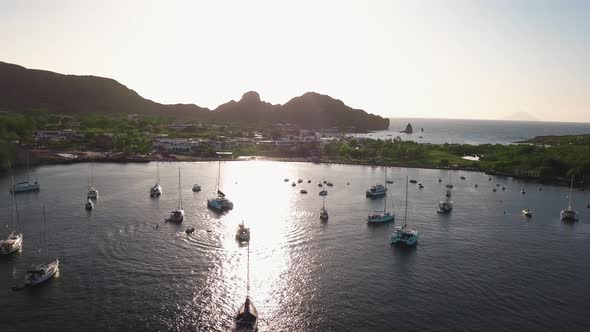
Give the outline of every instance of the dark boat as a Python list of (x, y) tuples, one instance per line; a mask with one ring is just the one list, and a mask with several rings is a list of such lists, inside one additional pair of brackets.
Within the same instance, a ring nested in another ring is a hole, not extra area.
[(245, 302), (241, 307), (235, 317), (235, 332), (257, 331), (258, 315), (257, 311), (254, 305), (250, 300), (247, 296)]

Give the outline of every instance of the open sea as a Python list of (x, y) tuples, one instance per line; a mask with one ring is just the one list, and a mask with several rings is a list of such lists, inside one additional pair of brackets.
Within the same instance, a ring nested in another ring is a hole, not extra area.
[[(23, 251), (10, 257), (0, 257), (0, 331), (231, 331), (233, 315), (246, 297), (246, 248), (235, 243), (235, 229), (242, 220), (251, 228), (250, 259), (251, 297), (260, 314), (260, 331), (589, 331), (590, 279), (590, 192), (574, 189), (573, 204), (580, 214), (580, 221), (566, 224), (559, 219), (559, 211), (567, 206), (569, 188), (494, 176), (490, 182), (484, 173), (457, 171), (453, 173), (453, 211), (447, 216), (435, 212), (444, 194), (447, 170), (388, 168), (388, 177), (394, 179), (386, 198), (367, 199), (364, 192), (370, 185), (384, 181), (384, 167), (257, 161), (239, 161), (221, 163), (222, 189), (234, 203), (234, 211), (221, 215), (206, 209), (206, 198), (213, 195), (218, 164), (214, 162), (161, 163), (160, 171), (164, 195), (151, 199), (147, 193), (155, 181), (156, 164), (95, 164), (95, 184), (100, 193), (94, 211), (86, 212), (84, 206), (90, 170), (89, 164), (45, 166), (32, 169), (31, 177), (41, 182), (41, 192), (17, 194), (16, 198), (24, 240)], [(387, 243), (394, 226), (403, 223), (406, 175), (423, 183), (424, 189), (409, 185), (407, 224), (421, 233), (418, 246), (411, 248), (394, 247)], [(59, 276), (38, 287), (15, 292), (10, 287), (22, 282), (23, 275), (30, 265), (59, 256)], [(0, 178), (0, 231), (3, 237), (12, 230), (8, 176)], [(394, 204), (396, 223), (376, 226), (366, 224), (366, 215), (383, 207), (384, 200)], [(178, 167), (182, 170), (181, 194), (187, 219), (180, 225), (163, 222), (179, 202)], [(316, 184), (324, 179), (334, 182), (325, 201), (330, 213), (328, 222), (320, 221), (318, 213), (322, 204)], [(543, 133), (539, 129), (524, 130), (502, 136), (496, 140), (506, 142)], [(415, 127), (424, 127), (426, 135), (444, 135), (432, 122), (415, 122)], [(42, 206), (46, 205), (48, 250), (43, 249)], [(467, 128), (447, 133), (467, 141)], [(533, 218), (525, 218), (520, 211), (524, 208), (533, 209)], [(507, 191), (492, 192), (495, 183), (506, 186)], [(193, 182), (204, 188), (198, 194), (191, 191)], [(196, 228), (190, 237), (182, 232), (187, 226)], [(23, 171), (14, 172), (17, 181), (27, 177)], [(307, 181), (292, 188), (291, 182), (300, 178)], [(533, 128), (527, 122), (518, 128)], [(299, 194), (303, 187), (310, 193)]]
[[(481, 120), (447, 119), (406, 118), (391, 118), (389, 130), (378, 131), (365, 134), (357, 134), (353, 136), (388, 139), (398, 136), (403, 140), (409, 140), (421, 143), (431, 143), (438, 144), (451, 143), (476, 145), (489, 143), (494, 144), (509, 144), (536, 136), (557, 135), (590, 134), (590, 123), (547, 122), (531, 121)], [(406, 134), (400, 133), (409, 122), (413, 125), (414, 134)]]

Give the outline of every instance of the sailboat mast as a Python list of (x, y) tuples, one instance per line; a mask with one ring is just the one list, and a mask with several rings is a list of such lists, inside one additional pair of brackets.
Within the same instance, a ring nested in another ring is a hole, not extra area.
[(94, 174), (93, 167), (93, 154), (91, 154), (91, 187), (93, 187), (93, 178)]
[(17, 221), (16, 214), (17, 213), (16, 204), (14, 190), (14, 180), (12, 176), (11, 179), (11, 188), (13, 188), (13, 190), (11, 190), (11, 204), (12, 202), (11, 210), (13, 221), (13, 230), (16, 231), (16, 219)]
[(29, 163), (29, 154), (27, 151), (27, 183), (30, 183), (30, 178)]
[(218, 163), (218, 173), (216, 183), (216, 188), (217, 194), (219, 193), (220, 179), (220, 172), (221, 160), (219, 160)]
[(46, 222), (45, 209), (45, 205), (43, 205), (43, 220), (44, 238), (44, 250), (46, 255), (48, 255), (47, 248), (47, 235)]
[(572, 175), (570, 187), (569, 200), (568, 205), (568, 209), (570, 210), (572, 209), (571, 204), (572, 195), (573, 183), (574, 176)]
[[(385, 177), (384, 184), (385, 188), (387, 189), (387, 167), (385, 167), (385, 171), (384, 174), (385, 172), (384, 179)], [(387, 211), (386, 209), (387, 197), (385, 197), (384, 200), (384, 212), (383, 212), (385, 216), (386, 211)]]
[(249, 281), (249, 244), (248, 242), (247, 249), (247, 297), (249, 297), (250, 284)]
[(181, 174), (180, 167), (179, 165), (178, 171), (179, 177), (178, 181), (179, 191), (179, 210), (182, 209), (182, 198), (181, 181)]
[(407, 219), (408, 201), (408, 175), (406, 178), (406, 198), (405, 203), (404, 220), (404, 229), (406, 228), (407, 224)]
[(159, 185), (160, 181), (159, 167), (159, 163), (157, 161), (157, 182)]

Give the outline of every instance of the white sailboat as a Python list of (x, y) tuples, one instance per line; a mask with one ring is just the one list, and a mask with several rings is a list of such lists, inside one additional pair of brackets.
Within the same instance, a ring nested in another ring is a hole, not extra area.
[[(382, 214), (381, 211), (377, 211), (373, 214), (368, 216), (367, 221), (369, 223), (383, 223), (390, 222), (394, 221), (395, 217), (395, 215), (393, 211), (391, 213), (387, 211), (387, 198), (386, 198), (382, 201), (384, 201), (384, 206)], [(385, 168), (385, 188), (387, 185), (387, 168)]]
[(404, 220), (404, 225), (395, 227), (395, 231), (391, 234), (389, 244), (399, 244), (409, 246), (415, 245), (418, 241), (419, 234), (418, 231), (407, 228), (407, 221), (408, 199), (408, 182), (406, 179), (406, 198)]
[(181, 174), (180, 167), (179, 165), (178, 172), (178, 177), (179, 175), (178, 182), (179, 197), (178, 204), (178, 208), (172, 211), (168, 220), (166, 221), (175, 222), (180, 222), (184, 221), (185, 213), (182, 207), (182, 195), (181, 178)]
[(328, 211), (326, 207), (325, 206), (325, 196), (323, 196), (323, 201), (322, 208), (320, 210), (320, 219), (323, 220), (327, 220), (329, 217)]
[(162, 193), (162, 188), (160, 184), (159, 165), (159, 163), (156, 163), (157, 168), (157, 172), (156, 183), (150, 189), (150, 196), (155, 197), (160, 196)]
[(250, 332), (257, 331), (258, 321), (258, 313), (256, 308), (253, 303), (250, 299), (249, 294), (250, 285), (249, 284), (249, 244), (247, 250), (247, 294), (246, 299), (244, 303), (238, 310), (235, 317), (234, 316), (235, 327), (234, 331), (239, 332)]
[[(6, 239), (0, 241), (0, 254), (5, 255), (11, 254), (18, 251), (22, 248), (23, 238), (23, 234), (18, 232), (17, 231), (18, 209), (16, 205), (16, 201), (14, 195), (14, 191), (11, 194), (11, 210), (13, 221), (13, 230)], [(14, 181), (11, 177), (11, 185)]]
[[(207, 199), (207, 206), (212, 209), (218, 212), (224, 212), (233, 209), (233, 204), (230, 200), (226, 198), (224, 193), (220, 189), (220, 174), (221, 158), (218, 163), (218, 171), (216, 183), (216, 193), (217, 197)], [(218, 156), (224, 155), (228, 153), (217, 152)]]
[[(59, 261), (57, 258), (47, 263), (34, 266), (25, 273), (24, 281), (25, 285), (34, 286), (42, 283), (46, 281), (55, 275), (58, 270), (59, 266)], [(45, 255), (48, 256), (47, 243), (47, 233), (45, 217), (45, 206), (43, 206), (43, 213), (44, 237)]]
[(40, 189), (40, 185), (38, 181), (36, 181), (33, 183), (30, 182), (29, 158), (29, 155), (27, 152), (27, 181), (25, 182), (21, 182), (14, 184), (14, 181), (11, 186), (10, 191), (15, 193), (24, 192), (35, 191), (39, 191)]
[(560, 211), (560, 217), (562, 221), (577, 221), (578, 219), (578, 212), (572, 208), (572, 199), (573, 181), (574, 177), (572, 176), (569, 195), (568, 199), (568, 208)]
[(93, 155), (91, 155), (91, 181), (89, 189), (87, 195), (88, 198), (93, 199), (97, 199), (99, 196), (99, 192), (94, 186), (94, 174), (93, 159)]

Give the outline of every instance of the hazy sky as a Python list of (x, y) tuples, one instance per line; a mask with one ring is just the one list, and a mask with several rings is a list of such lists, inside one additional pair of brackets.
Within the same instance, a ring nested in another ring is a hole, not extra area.
[(369, 0), (347, 1), (298, 0), (176, 1), (125, 1), (119, 0), (85, 1), (46, 1), (0, 0), (0, 61), (69, 74), (89, 74), (114, 78), (147, 98), (164, 103), (192, 103), (211, 108), (232, 99), (239, 99), (245, 91), (257, 90), (266, 101), (281, 103), (308, 91), (316, 91), (341, 99), (348, 105), (385, 116), (502, 119), (524, 111), (539, 120), (590, 121), (590, 1), (525, 1), (513, 0), (417, 1)]

